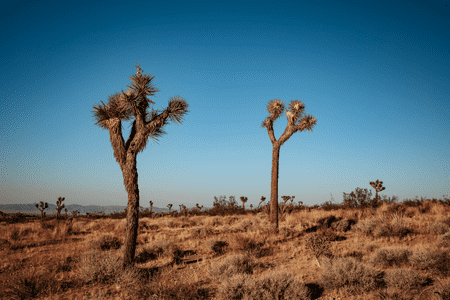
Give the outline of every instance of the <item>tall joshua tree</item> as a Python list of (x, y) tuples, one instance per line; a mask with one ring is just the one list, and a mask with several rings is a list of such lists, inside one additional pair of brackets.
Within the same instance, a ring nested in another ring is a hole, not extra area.
[[(130, 77), (132, 84), (126, 92), (117, 93), (109, 97), (108, 104), (94, 105), (94, 115), (97, 121), (96, 124), (104, 129), (108, 129), (115, 159), (119, 163), (123, 176), (125, 188), (128, 194), (127, 217), (127, 224), (125, 241), (124, 258), (123, 266), (126, 267), (133, 264), (136, 246), (138, 223), (139, 197), (137, 165), (137, 154), (145, 148), (149, 137), (157, 141), (157, 137), (165, 133), (162, 128), (170, 120), (181, 124), (183, 115), (188, 112), (188, 104), (180, 95), (170, 99), (167, 109), (160, 113), (152, 109), (150, 115), (147, 109), (150, 104), (156, 103), (146, 97), (153, 96), (158, 90), (150, 83), (155, 76), (145, 75), (141, 75), (142, 70), (137, 63), (137, 70), (136, 74)], [(122, 120), (129, 120), (134, 116), (130, 135), (125, 143), (122, 134)]]
[(280, 148), (295, 132), (307, 130), (311, 131), (317, 120), (309, 115), (303, 117), (300, 121), (299, 119), (304, 113), (305, 106), (300, 100), (293, 100), (289, 105), (290, 110), (286, 109), (286, 113), (288, 122), (287, 126), (284, 132), (277, 141), (275, 138), (273, 127), (275, 120), (281, 116), (285, 109), (284, 102), (278, 99), (271, 100), (266, 108), (271, 115), (264, 120), (261, 127), (267, 129), (269, 137), (273, 145), (272, 163), (271, 182), (271, 216), (270, 220), (273, 225), (275, 225), (276, 232), (278, 232), (278, 200), (277, 202), (278, 194), (278, 184), (279, 158)]

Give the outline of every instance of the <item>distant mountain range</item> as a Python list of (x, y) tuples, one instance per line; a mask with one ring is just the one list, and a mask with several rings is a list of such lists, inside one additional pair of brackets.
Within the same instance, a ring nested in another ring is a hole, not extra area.
[[(84, 206), (74, 204), (76, 205), (64, 205), (67, 210), (67, 215), (72, 216), (71, 212), (77, 210), (79, 215), (85, 215), (87, 211), (90, 213), (103, 212), (107, 215), (116, 212), (124, 212), (126, 206), (104, 206), (92, 205)], [(9, 215), (12, 215), (19, 212), (24, 214), (31, 215), (41, 215), (41, 211), (36, 208), (35, 204), (4, 204), (0, 204), (0, 211)], [(47, 216), (52, 215), (56, 215), (56, 205), (48, 203), (48, 207), (44, 211)], [(153, 213), (169, 212), (169, 208), (161, 208), (153, 207)], [(65, 213), (64, 207), (60, 213), (63, 214)], [(39, 204), (39, 208), (41, 208), (39, 203), (35, 203)], [(148, 207), (145, 208), (148, 209)], [(174, 209), (171, 210), (174, 211)]]

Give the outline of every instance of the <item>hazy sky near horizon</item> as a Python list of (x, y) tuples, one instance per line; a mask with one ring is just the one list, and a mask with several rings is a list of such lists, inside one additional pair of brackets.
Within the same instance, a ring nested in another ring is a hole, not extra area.
[[(164, 208), (171, 202), (177, 210), (179, 204), (212, 206), (215, 196), (235, 196), (238, 203), (241, 196), (249, 197), (245, 207), (258, 205), (262, 195), (270, 199), (272, 145), (266, 129), (259, 127), (268, 115), (268, 101), (279, 98), (287, 105), (295, 98), (304, 102), (306, 113), (318, 119), (313, 131), (297, 132), (281, 147), (279, 169), (279, 203), (285, 194), (307, 205), (322, 204), (333, 199), (335, 204), (343, 202), (343, 192), (350, 193), (358, 187), (375, 192), (368, 182), (380, 179), (386, 188), (380, 195), (397, 196), (400, 201), (417, 197), (438, 198), (450, 194), (450, 46), (450, 7), (443, 1), (110, 1), (11, 1), (0, 8), (0, 46), (1, 119), (0, 204), (25, 204), (43, 201), (56, 204), (58, 197), (65, 197), (65, 204), (96, 205), (127, 205), (127, 197), (120, 168), (114, 157), (108, 131), (95, 125), (93, 106), (108, 101), (108, 96), (127, 89), (137, 61), (145, 74), (156, 76), (152, 81), (160, 92), (149, 98), (156, 102), (152, 107), (161, 111), (166, 108), (170, 98), (179, 95), (187, 101), (189, 109), (181, 125), (169, 122), (158, 142), (149, 139), (146, 149), (137, 156), (138, 179), (141, 205), (148, 208), (150, 199), (156, 207)], [(285, 112), (274, 124), (276, 140), (282, 135), (287, 124)], [(124, 140), (128, 138), (131, 122), (123, 122)]]

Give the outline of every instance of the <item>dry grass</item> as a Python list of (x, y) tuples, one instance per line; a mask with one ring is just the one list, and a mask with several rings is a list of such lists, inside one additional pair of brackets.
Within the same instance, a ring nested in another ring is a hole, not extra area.
[(146, 217), (139, 220), (139, 232), (135, 266), (123, 271), (121, 267), (126, 220), (122, 219), (97, 219), (82, 217), (60, 220), (50, 219), (10, 224), (2, 222), (0, 228), (0, 299), (317, 299), (450, 299), (450, 205), (428, 201), (415, 206), (400, 204), (384, 204), (378, 208), (325, 210), (321, 209), (294, 211), (281, 217), (279, 234), (274, 234), (265, 213), (217, 216), (167, 216), (156, 219)]

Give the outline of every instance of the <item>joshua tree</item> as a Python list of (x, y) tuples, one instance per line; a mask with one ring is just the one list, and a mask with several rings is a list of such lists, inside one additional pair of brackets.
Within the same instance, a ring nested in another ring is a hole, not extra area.
[(150, 215), (153, 213), (152, 209), (153, 205), (153, 202), (151, 201), (149, 201), (150, 205)]
[(278, 196), (278, 186), (279, 158), (280, 148), (295, 132), (307, 130), (311, 131), (317, 120), (309, 115), (303, 117), (300, 121), (299, 119), (304, 113), (305, 106), (301, 101), (295, 100), (291, 101), (289, 106), (290, 110), (286, 109), (286, 113), (288, 122), (287, 126), (284, 132), (277, 141), (275, 138), (273, 128), (274, 121), (281, 116), (285, 109), (284, 103), (280, 99), (271, 100), (266, 108), (271, 115), (265, 119), (262, 124), (261, 128), (266, 128), (271, 141), (273, 145), (272, 163), (271, 184), (271, 223), (275, 225), (276, 232), (278, 232), (278, 216), (277, 212), (278, 202), (277, 200)]
[(251, 211), (253, 206), (251, 203), (250, 206)]
[(241, 197), (240, 198), (241, 202), (242, 200), (242, 207), (245, 211), (245, 205), (244, 207), (245, 204), (248, 200), (248, 198), (243, 196)]
[[(147, 109), (150, 104), (156, 103), (146, 97), (153, 96), (158, 90), (150, 83), (155, 76), (145, 75), (141, 75), (142, 70), (137, 63), (137, 70), (136, 74), (130, 77), (132, 84), (126, 92), (117, 93), (109, 97), (108, 104), (94, 105), (94, 115), (97, 120), (96, 124), (104, 129), (108, 129), (115, 159), (119, 164), (123, 175), (125, 188), (128, 194), (127, 217), (127, 224), (125, 240), (124, 256), (123, 267), (132, 265), (134, 260), (138, 230), (138, 217), (139, 197), (137, 163), (137, 154), (145, 149), (149, 137), (157, 141), (157, 137), (165, 133), (162, 128), (170, 120), (181, 124), (183, 115), (188, 112), (188, 104), (180, 95), (170, 99), (167, 109), (160, 113), (152, 109), (150, 115)], [(130, 135), (125, 143), (122, 134), (122, 120), (130, 120), (134, 116)]]
[(166, 205), (168, 206), (169, 210), (169, 214), (170, 214), (172, 206), (174, 205), (171, 204)]
[(45, 205), (43, 201), (40, 201), (40, 204), (41, 208), (39, 208), (38, 204), (35, 204), (36, 208), (38, 208), (41, 212), (41, 218), (43, 218), (45, 216), (44, 211), (47, 207), (48, 209), (48, 204), (49, 203), (45, 202)]
[(70, 213), (72, 213), (72, 217), (76, 217), (78, 213), (78, 210), (75, 210)]
[(257, 208), (258, 209), (260, 205), (264, 202), (266, 198), (263, 196), (262, 196), (261, 200)]
[(376, 191), (376, 195), (375, 199), (378, 200), (378, 192), (380, 192), (386, 189), (382, 186), (383, 182), (378, 180), (375, 181), (377, 182), (370, 182), (370, 184)]
[(65, 216), (67, 219), (67, 208), (64, 208), (65, 212)]
[(201, 209), (203, 208), (203, 204), (202, 206), (199, 206), (198, 202), (196, 205), (196, 212), (200, 213)]
[(62, 201), (66, 200), (65, 199), (65, 197), (59, 197), (57, 201), (57, 219), (59, 219), (61, 210), (65, 207), (65, 204), (62, 204), (61, 206)]

